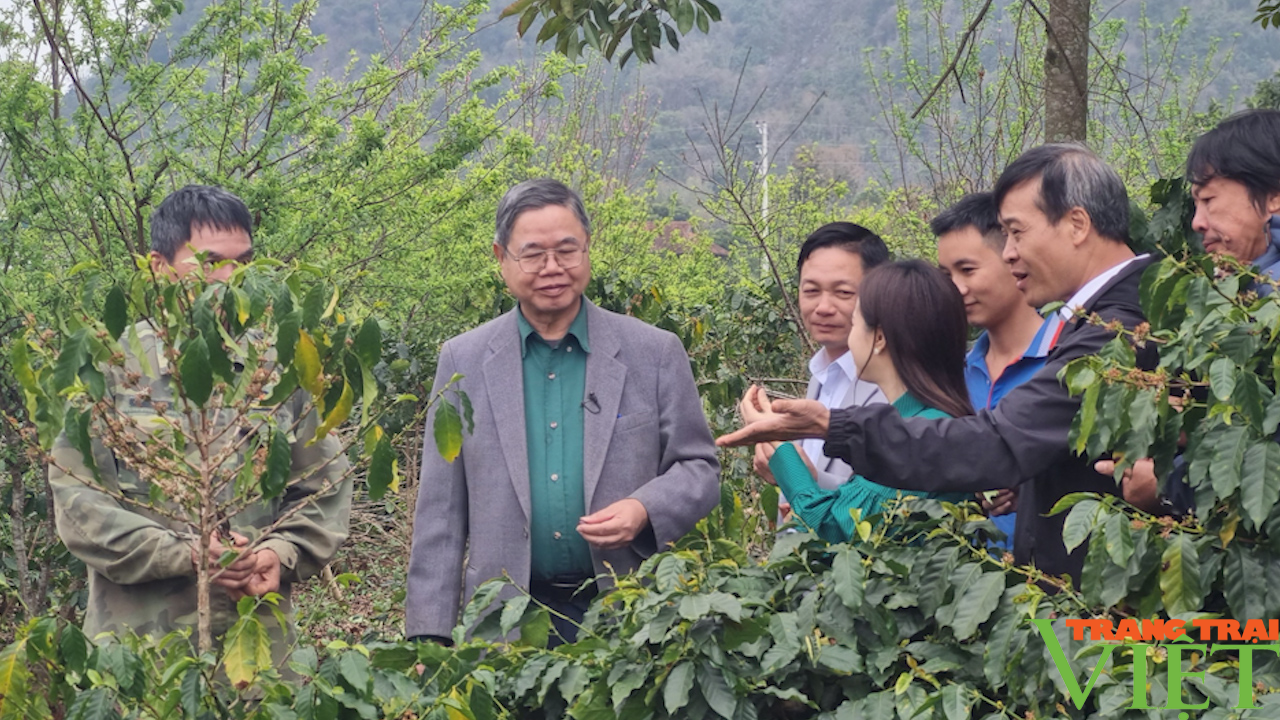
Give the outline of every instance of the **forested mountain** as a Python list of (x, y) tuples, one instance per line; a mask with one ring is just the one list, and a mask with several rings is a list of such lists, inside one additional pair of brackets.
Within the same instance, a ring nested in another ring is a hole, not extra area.
[[(816, 142), (814, 161), (828, 174), (858, 183), (882, 174), (889, 159), (891, 104), (909, 114), (933, 83), (912, 82), (903, 76), (904, 58), (921, 67), (930, 81), (949, 63), (952, 48), (981, 3), (970, 0), (909, 0), (897, 3), (880, 0), (720, 0), (723, 18), (707, 35), (694, 33), (683, 40), (679, 52), (660, 51), (657, 64), (640, 67), (633, 62), (621, 72), (596, 61), (590, 71), (605, 79), (608, 112), (617, 112), (618, 97), (640, 92), (655, 121), (647, 136), (645, 163), (679, 164), (679, 153), (704, 134), (708, 108), (718, 106), (723, 118), (737, 90), (735, 121), (746, 121), (739, 130), (746, 149), (756, 151), (755, 121), (768, 121), (772, 150), (782, 149), (779, 159), (789, 163), (797, 147)], [(1117, 75), (1148, 102), (1116, 97), (1115, 87), (1096, 89), (1097, 113), (1105, 112), (1108, 103), (1126, 113), (1169, 114), (1171, 104), (1201, 111), (1216, 100), (1227, 110), (1240, 106), (1259, 81), (1271, 77), (1280, 66), (1280, 32), (1253, 26), (1255, 0), (1202, 0), (1191, 3), (1102, 0), (1095, 3), (1094, 79), (1105, 76), (1107, 61), (1124, 66)], [(337, 72), (354, 58), (400, 53), (402, 36), (423, 32), (419, 0), (321, 2), (312, 27), (329, 41), (316, 57), (323, 70)], [(1034, 3), (996, 2), (977, 40), (987, 79), (1020, 51), (1022, 67), (1035, 69), (1040, 49), (1016, 41), (1020, 27), (1039, 30)], [(469, 42), (484, 54), (484, 66), (537, 61), (547, 50), (517, 36), (515, 20), (497, 21), (504, 0), (497, 0)], [(975, 91), (971, 83), (962, 94), (950, 82), (942, 90), (962, 116)], [(187, 19), (208, 3), (197, 0), (186, 7)]]

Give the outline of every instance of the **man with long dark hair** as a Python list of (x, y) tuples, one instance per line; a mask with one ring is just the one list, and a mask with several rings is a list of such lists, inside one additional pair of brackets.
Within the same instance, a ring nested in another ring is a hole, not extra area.
[[(1259, 271), (1273, 280), (1280, 281), (1280, 196), (1280, 110), (1256, 109), (1234, 114), (1196, 140), (1187, 158), (1186, 177), (1191, 185), (1195, 210), (1191, 228), (1201, 235), (1203, 247), (1208, 253), (1228, 256)], [(1166, 495), (1161, 497), (1151, 458), (1143, 458), (1124, 472), (1125, 499), (1148, 512), (1183, 512), (1194, 504), (1191, 491), (1185, 483), (1186, 468), (1180, 457), (1175, 462), (1175, 470), (1165, 483)], [(1271, 283), (1253, 283), (1253, 289), (1263, 296), (1274, 291)], [(1105, 458), (1096, 466), (1101, 473), (1114, 470), (1115, 462)]]
[[(1219, 253), (1254, 266), (1273, 279), (1280, 280), (1280, 196), (1280, 110), (1249, 110), (1231, 116), (1196, 141), (1188, 156), (1186, 175), (1191, 184), (1195, 207), (1192, 228), (1201, 235), (1204, 248), (1208, 253)], [(1268, 286), (1258, 290), (1268, 294), (1272, 289)]]
[(1139, 279), (1150, 258), (1135, 255), (1127, 246), (1129, 197), (1119, 176), (1086, 147), (1074, 144), (1048, 144), (1025, 152), (1002, 173), (994, 192), (1007, 240), (1003, 256), (1028, 303), (1038, 306), (1065, 300), (1061, 313), (1066, 324), (1043, 369), (1012, 391), (994, 408), (968, 417), (941, 419), (905, 418), (883, 406), (830, 411), (813, 401), (776, 401), (771, 414), (717, 441), (721, 446), (818, 436), (826, 438), (825, 452), (839, 456), (881, 484), (907, 490), (976, 492), (1011, 487), (1020, 489), (1014, 555), (1019, 563), (1031, 563), (1050, 574), (1068, 573), (1078, 580), (1085, 548), (1068, 553), (1062, 539), (1063, 514), (1048, 514), (1059, 499), (1072, 491), (1116, 494), (1116, 481), (1095, 471), (1091, 459), (1075, 456), (1066, 439), (1080, 404), (1056, 377), (1067, 362), (1097, 352), (1115, 336), (1108, 328), (1077, 319), (1077, 311), (1131, 328), (1144, 320), (1138, 298)]

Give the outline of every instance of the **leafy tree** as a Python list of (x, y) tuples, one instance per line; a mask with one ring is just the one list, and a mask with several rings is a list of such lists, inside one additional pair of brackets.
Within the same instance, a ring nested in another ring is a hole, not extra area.
[[(952, 72), (961, 97), (925, 99), (958, 49), (951, 41), (937, 42), (953, 33), (941, 3), (928, 3), (921, 10), (900, 5), (898, 44), (868, 55), (863, 66), (873, 83), (873, 94), (890, 136), (872, 149), (885, 168), (881, 183), (898, 189), (913, 214), (928, 215), (966, 193), (990, 188), (1009, 162), (1044, 139), (1044, 68), (1038, 59), (1047, 42), (1040, 19), (1023, 2), (1010, 5), (1002, 15), (987, 17), (969, 42), (981, 50), (967, 51)], [(1219, 67), (1231, 57), (1211, 44), (1204, 57), (1187, 58), (1182, 48), (1193, 34), (1191, 17), (1185, 10), (1161, 26), (1143, 12), (1134, 22), (1110, 18), (1096, 23), (1091, 34), (1089, 142), (1125, 180), (1132, 197), (1143, 197), (1154, 181), (1179, 175), (1192, 140), (1217, 122), (1222, 105), (1214, 103), (1199, 111)], [(1139, 28), (1141, 50), (1129, 52), (1123, 44), (1132, 40)]]
[[(1103, 552), (1089, 554), (1095, 583), (1086, 569), (1085, 589), (1112, 603), (1123, 602), (1148, 614), (1162, 609), (1171, 614), (1201, 609), (1223, 610), (1240, 619), (1280, 617), (1280, 597), (1264, 583), (1280, 565), (1274, 542), (1280, 510), (1274, 479), (1280, 470), (1280, 446), (1273, 441), (1280, 418), (1280, 402), (1274, 397), (1278, 374), (1275, 347), (1280, 306), (1274, 294), (1262, 294), (1275, 282), (1226, 258), (1166, 258), (1143, 278), (1143, 304), (1150, 323), (1116, 339), (1097, 356), (1072, 363), (1063, 378), (1084, 400), (1071, 436), (1078, 452), (1116, 451), (1121, 469), (1141, 457), (1155, 457), (1158, 477), (1168, 477), (1181, 444), (1185, 441), (1186, 480), (1195, 496), (1195, 512), (1178, 523), (1143, 519), (1153, 557), (1129, 568), (1116, 553), (1108, 566)], [(1107, 530), (1128, 522), (1127, 510), (1110, 503), (1078, 498), (1067, 523), (1075, 532), (1075, 545), (1093, 533), (1090, 543), (1115, 547)], [(1159, 366), (1151, 370), (1137, 368), (1129, 342), (1153, 344), (1159, 349)], [(1123, 402), (1124, 413), (1111, 409)]]
[(523, 37), (540, 16), (545, 20), (536, 37), (538, 43), (555, 41), (555, 50), (575, 60), (589, 46), (610, 61), (620, 47), (626, 47), (618, 61), (621, 67), (634, 55), (643, 63), (654, 63), (654, 53), (665, 42), (678, 51), (680, 36), (689, 34), (695, 26), (703, 33), (709, 32), (711, 22), (720, 20), (720, 8), (709, 0), (517, 0), (502, 10), (501, 17), (519, 16), (517, 31)]
[(1280, 3), (1273, 0), (1258, 0), (1257, 12), (1254, 22), (1265, 28), (1270, 27), (1280, 27)]
[[(58, 309), (80, 301), (83, 277), (68, 277), (68, 270), (89, 260), (127, 289), (136, 254), (147, 252), (149, 211), (171, 190), (191, 182), (219, 184), (244, 197), (254, 218), (258, 255), (318, 263), (360, 317), (376, 308), (392, 327), (428, 316), (441, 335), (458, 332), (450, 301), (469, 304), (476, 276), (485, 277), (487, 243), (470, 256), (457, 242), (491, 226), (492, 205), (532, 153), (527, 134), (510, 131), (515, 113), (556, 94), (556, 79), (571, 68), (560, 58), (546, 72), (512, 88), (510, 68), (478, 72), (479, 57), (462, 42), (486, 3), (425, 7), (419, 37), (410, 38), (398, 54), (374, 59), (362, 68), (322, 75), (308, 66), (322, 40), (309, 31), (316, 4), (249, 0), (215, 4), (181, 19), (188, 32), (175, 33), (176, 3), (126, 2), (111, 5), (77, 0), (39, 1), (0, 8), (8, 50), (0, 69), (0, 194), (4, 273), (0, 275), (0, 342), (10, 347), (31, 316), (48, 325)], [(77, 598), (68, 578), (82, 575), (55, 540), (42, 463), (20, 452), (24, 400), (6, 351), (0, 361), (0, 411), (14, 420), (0, 424), (9, 463), (0, 485), (8, 512), (0, 523), (0, 552), (15, 559), (1, 570), (0, 601), (8, 610), (39, 615), (51, 600), (73, 615)], [(422, 393), (420, 377), (387, 368), (378, 376), (398, 393)], [(414, 417), (417, 407), (397, 411), (401, 426)]]
[[(35, 323), (11, 346), (11, 358), (34, 430), (28, 437), (36, 452), (71, 478), (109, 496), (124, 508), (194, 529), (200, 558), (208, 557), (214, 536), (229, 519), (254, 506), (308, 491), (304, 498), (293, 500), (242, 552), (253, 552), (257, 543), (320, 496), (349, 487), (355, 467), (368, 466), (365, 483), (376, 500), (397, 484), (392, 438), (379, 423), (383, 404), (373, 370), (382, 362), (382, 332), (377, 320), (345, 315), (335, 288), (306, 267), (268, 273), (257, 264), (238, 269), (227, 284), (206, 285), (199, 279), (170, 283), (144, 269), (115, 285), (106, 274), (79, 271), (85, 288), (78, 302), (65, 310), (52, 328)], [(197, 562), (198, 634), (200, 651), (212, 648), (209, 595), (215, 570)], [(139, 475), (150, 494), (142, 498), (118, 482), (105, 480), (99, 466), (105, 451)], [(314, 445), (332, 434), (339, 450), (333, 459), (299, 469), (293, 456), (296, 442)], [(442, 452), (455, 456), (463, 433), (459, 414), (440, 412), (435, 434)], [(138, 397), (156, 413), (141, 420), (131, 407)], [(49, 454), (60, 432), (75, 452)], [(364, 461), (351, 468), (336, 462), (349, 452)], [(354, 426), (340, 435), (337, 430), (350, 418)]]
[[(539, 43), (554, 41), (556, 51), (576, 59), (588, 45), (610, 60), (628, 36), (632, 45), (620, 56), (619, 65), (624, 65), (633, 53), (643, 62), (653, 62), (655, 49), (661, 48), (664, 36), (674, 51), (679, 49), (679, 36), (689, 33), (695, 24), (705, 33), (711, 20), (720, 20), (719, 8), (707, 0), (653, 0), (618, 2), (599, 0), (517, 0), (503, 10), (502, 17), (519, 16), (518, 31), (522, 37), (540, 16), (546, 18), (536, 38)], [(1047, 12), (1033, 2), (1029, 4), (1041, 18), (1048, 38), (1044, 58), (1045, 94), (1045, 137), (1052, 141), (1085, 140), (1088, 115), (1088, 77), (1091, 0), (1047, 0)], [(955, 71), (956, 65), (973, 49), (969, 42), (993, 5), (993, 0), (984, 0), (957, 44), (956, 55), (922, 104), (927, 104)]]
[[(202, 678), (209, 661), (178, 660), (167, 647), (126, 639), (121, 645), (90, 649), (73, 628), (38, 619), (20, 630), (18, 641), (0, 652), (0, 708), (20, 717), (93, 703), (142, 717), (220, 709), (222, 718), (298, 716), (549, 718), (877, 718), (1142, 718), (1159, 719), (1177, 697), (1194, 706), (1210, 702), (1209, 718), (1267, 719), (1277, 710), (1276, 661), (1256, 652), (1248, 678), (1229, 650), (1195, 658), (1194, 680), (1171, 687), (1162, 668), (1183, 657), (1178, 643), (1126, 646), (1095, 638), (1074, 639), (1062, 617), (1114, 618), (1088, 595), (990, 554), (978, 539), (995, 528), (972, 506), (908, 502), (860, 523), (852, 541), (832, 546), (805, 532), (784, 536), (763, 562), (749, 558), (732, 538), (759, 520), (745, 514), (740, 499), (727, 494), (719, 510), (673, 550), (651, 557), (639, 575), (620, 579), (589, 610), (577, 644), (546, 650), (550, 613), (524, 593), (495, 606), (502, 580), (483, 586), (465, 610), (451, 650), (432, 643), (331, 643), (325, 650), (297, 649), (290, 666), (305, 682), (283, 683), (270, 671), (259, 673), (247, 690), (262, 695), (260, 703)], [(1127, 553), (1131, 565), (1151, 562), (1150, 527), (1119, 521), (1098, 551), (1105, 557)], [(1049, 641), (1065, 650), (1061, 662), (1046, 652)], [(1189, 556), (1165, 554), (1172, 566)]]
[(1256, 83), (1253, 95), (1246, 102), (1247, 106), (1254, 109), (1265, 109), (1280, 110), (1280, 74)]
[[(375, 277), (369, 264), (392, 256), (406, 265), (433, 260), (432, 253), (459, 237), (451, 218), (472, 218), (472, 197), (487, 198), (507, 177), (508, 159), (528, 157), (528, 139), (507, 134), (514, 113), (550, 92), (567, 64), (518, 87), (510, 87), (511, 68), (479, 72), (480, 57), (463, 44), (485, 2), (425, 8), (421, 34), (395, 55), (373, 59), (360, 71), (315, 72), (307, 65), (322, 41), (308, 29), (317, 3), (244, 0), (210, 5), (181, 37), (168, 32), (177, 5), (130, 0), (109, 11), (96, 2), (41, 0), (6, 9), (12, 52), (0, 77), (0, 101), (6, 109), (0, 146), (0, 201), (5, 209), (5, 246), (12, 294), (25, 307), (41, 307), (60, 291), (49, 282), (61, 269), (93, 257), (111, 272), (128, 272), (130, 254), (146, 253), (148, 210), (170, 191), (191, 181), (220, 185), (243, 197), (254, 215), (257, 250), (276, 257), (316, 260), (333, 269), (345, 286), (370, 302), (405, 302), (408, 273)], [(70, 84), (70, 103), (51, 87), (51, 81)], [(43, 62), (18, 61), (34, 54)]]

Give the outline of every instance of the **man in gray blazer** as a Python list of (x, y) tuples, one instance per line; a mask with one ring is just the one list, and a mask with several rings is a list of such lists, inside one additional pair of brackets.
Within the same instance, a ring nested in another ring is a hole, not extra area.
[(590, 275), (590, 224), (579, 195), (557, 181), (542, 178), (513, 186), (499, 203), (494, 253), (518, 308), (443, 344), (432, 396), (457, 373), (474, 410), (474, 433), (464, 437), (460, 456), (450, 464), (425, 442), (408, 577), (405, 635), (446, 639), (458, 621), (460, 608), (482, 582), (505, 574), (551, 609), (557, 635), (572, 642), (577, 627), (556, 614), (580, 620), (597, 588), (591, 578), (610, 572), (625, 573), (693, 528), (717, 504), (719, 463), (686, 354), (678, 337), (635, 319), (602, 310), (582, 297)]
[[(848, 351), (848, 338), (860, 283), (865, 272), (889, 260), (889, 251), (883, 240), (870, 230), (850, 222), (833, 222), (820, 227), (808, 236), (798, 253), (797, 269), (800, 280), (798, 306), (807, 331), (820, 350), (809, 361), (810, 379), (805, 398), (821, 402), (827, 409), (839, 409), (886, 402), (877, 385), (858, 378), (854, 362)], [(815, 467), (817, 484), (826, 489), (832, 489), (848, 481), (853, 475), (853, 469), (842, 460), (824, 455), (822, 440), (797, 441), (799, 452)], [(764, 442), (755, 447), (754, 469), (767, 480), (773, 482), (768, 463), (773, 447)]]

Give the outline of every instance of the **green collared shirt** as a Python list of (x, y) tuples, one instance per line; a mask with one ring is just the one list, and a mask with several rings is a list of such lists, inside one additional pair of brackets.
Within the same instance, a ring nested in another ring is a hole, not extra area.
[(564, 576), (583, 577), (595, 575), (588, 545), (576, 529), (580, 517), (586, 514), (584, 494), (584, 392), (589, 345), (584, 302), (564, 337), (553, 345), (542, 338), (518, 311), (517, 318), (521, 341), (525, 415), (531, 502), (531, 523), (532, 579), (541, 581)]

